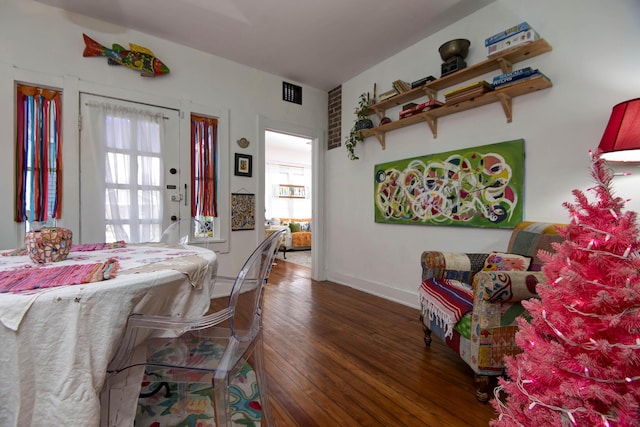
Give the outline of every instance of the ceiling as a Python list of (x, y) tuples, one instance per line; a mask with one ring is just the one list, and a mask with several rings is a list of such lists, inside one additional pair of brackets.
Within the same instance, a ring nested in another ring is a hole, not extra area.
[(312, 142), (310, 139), (273, 131), (266, 130), (265, 135), (265, 146), (269, 149), (280, 150), (295, 151), (299, 155), (305, 157), (310, 157), (312, 149)]
[(212, 0), (35, 0), (40, 2), (178, 43), (306, 85), (326, 91), (333, 89), (374, 65), (496, 0)]

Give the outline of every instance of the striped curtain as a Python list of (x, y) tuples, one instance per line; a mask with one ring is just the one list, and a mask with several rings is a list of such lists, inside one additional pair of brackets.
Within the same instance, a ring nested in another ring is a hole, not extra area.
[(19, 85), (17, 89), (17, 133), (16, 156), (16, 201), (14, 218), (16, 222), (33, 221), (44, 222), (50, 219), (59, 219), (61, 214), (62, 186), (61, 111), (61, 92), (29, 86)]
[(217, 217), (217, 187), (216, 176), (217, 158), (216, 154), (217, 150), (217, 119), (209, 118), (191, 115), (191, 198), (192, 202), (191, 209), (191, 217)]

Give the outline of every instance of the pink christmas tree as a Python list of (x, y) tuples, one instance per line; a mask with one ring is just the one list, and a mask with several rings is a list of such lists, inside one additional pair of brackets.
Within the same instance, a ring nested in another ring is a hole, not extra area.
[(508, 380), (501, 379), (493, 405), (499, 413), (498, 419), (491, 422), (491, 426), (640, 426), (640, 275), (639, 234), (636, 211), (624, 211), (624, 201), (612, 194), (612, 172), (597, 155), (592, 157), (592, 175), (596, 185), (588, 190), (596, 196), (591, 199), (581, 191), (573, 190), (577, 204), (564, 203), (572, 220), (559, 231), (566, 241), (555, 246), (556, 254), (539, 254), (545, 262), (543, 269), (546, 280), (536, 288), (540, 298), (522, 302), (531, 315), (531, 322), (520, 319), (516, 340), (523, 352), (507, 361)]

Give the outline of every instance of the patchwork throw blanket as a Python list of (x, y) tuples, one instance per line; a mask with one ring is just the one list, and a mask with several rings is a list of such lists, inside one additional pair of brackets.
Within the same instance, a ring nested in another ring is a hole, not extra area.
[(473, 293), (469, 286), (462, 283), (456, 280), (442, 279), (435, 279), (431, 278), (422, 282), (420, 289), (420, 297), (422, 305), (428, 311), (429, 321), (435, 320), (437, 324), (443, 328), (445, 334), (445, 338), (452, 338), (455, 325), (464, 315), (472, 310), (473, 306)]

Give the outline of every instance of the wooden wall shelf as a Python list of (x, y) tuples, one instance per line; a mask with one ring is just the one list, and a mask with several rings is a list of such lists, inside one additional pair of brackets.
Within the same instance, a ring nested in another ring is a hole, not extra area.
[[(370, 106), (371, 114), (376, 114), (380, 119), (385, 116), (386, 110), (402, 105), (419, 98), (426, 96), (431, 100), (436, 100), (439, 91), (467, 81), (493, 71), (499, 70), (503, 73), (513, 71), (513, 64), (534, 57), (552, 50), (551, 46), (543, 38), (533, 42), (493, 56), (484, 61), (438, 79), (425, 85), (397, 95), (389, 99)], [(551, 88), (552, 84), (550, 80), (541, 76), (484, 94), (476, 98), (453, 104), (449, 104), (409, 117), (361, 131), (364, 138), (376, 136), (383, 149), (385, 148), (385, 136), (386, 132), (418, 123), (425, 122), (429, 125), (434, 138), (437, 138), (437, 118), (453, 114), (496, 102), (501, 102), (508, 123), (512, 122), (512, 98), (543, 89)]]
[(306, 198), (306, 187), (298, 185), (280, 184), (278, 187), (278, 198), (297, 198), (302, 199)]

